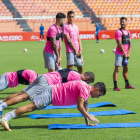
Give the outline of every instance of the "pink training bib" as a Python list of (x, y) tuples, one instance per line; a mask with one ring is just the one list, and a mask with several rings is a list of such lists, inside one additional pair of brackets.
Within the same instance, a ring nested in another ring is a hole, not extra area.
[[(63, 34), (65, 34), (69, 35), (70, 38), (77, 51), (79, 51), (79, 46), (80, 48), (79, 43), (78, 37), (79, 35), (79, 31), (78, 26), (73, 24), (74, 25), (72, 25), (68, 23), (66, 23), (63, 27)], [(68, 44), (65, 39), (64, 37), (64, 40), (66, 48), (66, 52), (70, 52), (68, 53), (74, 52), (74, 51)]]
[[(47, 31), (47, 37), (56, 37), (58, 32), (61, 33), (61, 28), (57, 26), (55, 23), (56, 27), (54, 25), (51, 25), (50, 28), (48, 29), (48, 31)], [(48, 52), (48, 53), (55, 54), (55, 52), (53, 51), (53, 48), (52, 48), (51, 41), (47, 41), (44, 49), (44, 51)], [(59, 40), (56, 40), (57, 49), (59, 50), (60, 44), (59, 44)], [(57, 27), (57, 28), (56, 27)], [(57, 30), (58, 29), (58, 30)]]
[[(128, 35), (129, 32), (130, 38), (131, 41), (131, 35), (129, 31), (125, 30), (119, 31), (121, 30), (117, 30), (115, 34), (115, 37), (116, 41), (122, 39), (122, 33), (123, 32), (125, 35)], [(117, 54), (124, 55), (124, 53), (120, 50), (118, 44), (117, 46), (115, 54), (116, 53)], [(129, 45), (127, 44), (123, 45), (123, 47), (124, 51), (128, 54)]]

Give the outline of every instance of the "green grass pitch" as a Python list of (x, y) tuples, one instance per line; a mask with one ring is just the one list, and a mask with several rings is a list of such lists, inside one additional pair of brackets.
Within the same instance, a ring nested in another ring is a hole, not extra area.
[[(115, 40), (100, 40), (100, 43), (95, 43), (95, 40), (91, 40), (89, 41), (82, 41), (84, 62), (84, 72), (88, 71), (92, 71), (95, 75), (95, 82), (105, 82), (107, 89), (107, 94), (99, 99), (93, 99), (89, 98), (89, 104), (94, 103), (106, 101), (111, 102), (117, 105), (117, 107), (110, 107), (94, 108), (90, 109), (90, 112), (111, 110), (118, 109), (125, 109), (133, 111), (138, 114), (127, 115), (113, 116), (101, 116), (97, 117), (100, 121), (100, 123), (119, 123), (140, 122), (140, 88), (139, 84), (140, 79), (139, 75), (140, 67), (139, 58), (140, 44), (139, 40), (132, 40), (132, 52), (131, 57), (129, 61), (129, 80), (131, 85), (138, 88), (134, 90), (124, 89), (125, 85), (124, 80), (122, 76), (122, 67), (118, 77), (118, 86), (123, 90), (120, 92), (113, 92), (113, 82), (112, 77), (114, 69), (114, 65), (115, 55), (112, 51), (116, 46)], [(26, 116), (29, 114), (40, 114), (51, 113), (49, 114), (58, 113), (78, 113), (78, 109), (60, 109), (58, 110), (46, 110), (36, 111), (22, 115), (10, 121), (14, 127), (13, 127), (11, 132), (5, 131), (1, 125), (0, 128), (0, 139), (3, 140), (39, 140), (47, 140), (45, 139), (54, 140), (117, 140), (138, 140), (140, 135), (140, 128), (124, 128), (102, 129), (96, 129), (62, 130), (48, 130), (47, 127), (50, 124), (62, 124), (84, 124), (84, 118), (68, 118), (64, 119), (60, 118), (54, 119), (37, 119), (33, 120)], [(36, 71), (40, 74), (48, 72), (44, 67), (43, 50), (46, 42), (0, 42), (0, 75), (6, 72), (16, 71), (22, 69), (31, 69)], [(27, 86), (20, 85), (14, 88), (9, 88), (2, 92), (0, 92), (0, 99), (2, 99), (13, 93), (19, 92)], [(4, 113), (6, 113), (20, 106), (22, 106), (31, 103), (28, 101), (11, 106), (4, 110)], [(62, 67), (66, 69), (66, 56), (64, 43), (63, 42), (62, 63)], [(100, 53), (100, 49), (104, 49), (106, 53), (102, 54)], [(27, 53), (22, 52), (24, 48), (28, 49)]]

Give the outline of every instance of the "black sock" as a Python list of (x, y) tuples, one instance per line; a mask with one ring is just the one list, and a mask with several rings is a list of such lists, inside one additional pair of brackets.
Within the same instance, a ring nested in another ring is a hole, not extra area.
[(130, 81), (126, 80), (125, 81), (126, 86), (129, 86), (129, 82)]
[(117, 86), (117, 81), (114, 81), (114, 88), (118, 87)]

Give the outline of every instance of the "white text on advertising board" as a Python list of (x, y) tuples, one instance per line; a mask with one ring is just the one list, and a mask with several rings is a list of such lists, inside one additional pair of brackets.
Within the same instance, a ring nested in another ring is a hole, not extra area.
[(11, 36), (0, 36), (0, 41), (19, 41), (23, 40), (23, 38), (20, 34), (19, 36), (17, 35), (13, 35)]
[(94, 39), (95, 37), (95, 35), (93, 34), (80, 34), (80, 39)]

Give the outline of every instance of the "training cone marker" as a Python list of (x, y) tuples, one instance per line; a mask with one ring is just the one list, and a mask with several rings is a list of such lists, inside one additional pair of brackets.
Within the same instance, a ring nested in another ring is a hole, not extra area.
[(27, 52), (27, 49), (26, 48), (22, 51)]
[(103, 48), (102, 50), (101, 48), (100, 53), (104, 53), (105, 52)]

